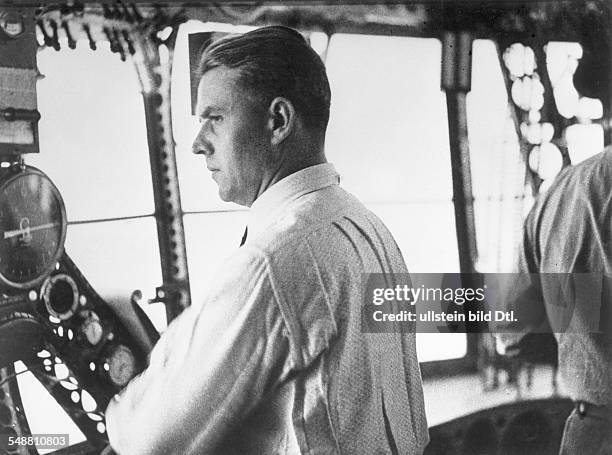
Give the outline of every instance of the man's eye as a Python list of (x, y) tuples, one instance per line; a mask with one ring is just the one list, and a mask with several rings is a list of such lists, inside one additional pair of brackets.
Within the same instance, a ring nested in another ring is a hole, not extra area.
[(206, 115), (208, 116), (201, 117), (199, 121), (201, 125), (207, 122), (216, 123), (220, 122), (222, 120), (222, 116), (218, 115)]

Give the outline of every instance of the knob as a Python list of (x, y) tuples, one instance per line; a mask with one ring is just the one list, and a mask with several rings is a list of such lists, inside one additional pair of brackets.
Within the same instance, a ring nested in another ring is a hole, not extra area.
[(80, 327), (80, 332), (84, 337), (91, 345), (95, 345), (99, 343), (103, 338), (104, 330), (101, 322), (99, 317), (96, 313), (92, 311), (88, 311), (83, 314), (84, 320)]

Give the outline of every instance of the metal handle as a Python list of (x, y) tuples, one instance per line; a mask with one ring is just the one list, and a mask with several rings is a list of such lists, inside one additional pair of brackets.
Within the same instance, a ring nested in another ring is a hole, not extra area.
[(23, 120), (31, 122), (38, 122), (41, 117), (40, 113), (36, 110), (32, 110), (11, 108), (0, 109), (0, 114), (5, 120), (10, 121)]

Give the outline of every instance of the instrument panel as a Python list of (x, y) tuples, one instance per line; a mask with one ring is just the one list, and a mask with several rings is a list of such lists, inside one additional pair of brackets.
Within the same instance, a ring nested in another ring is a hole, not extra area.
[(91, 50), (96, 50), (98, 41), (110, 42), (110, 50), (122, 59), (133, 58), (145, 105), (149, 154), (152, 169), (163, 284), (156, 293), (159, 301), (167, 304), (167, 316), (172, 319), (190, 304), (189, 282), (176, 168), (170, 104), (170, 80), (172, 60), (162, 58), (162, 47), (172, 53), (179, 25), (187, 20), (180, 9), (148, 8), (143, 15), (139, 6), (120, 3), (83, 5), (81, 1), (35, 8), (10, 8), (8, 12), (0, 11), (0, 54), (3, 79), (15, 82), (6, 86), (0, 104), (0, 122), (9, 131), (0, 140), (0, 348), (0, 415), (3, 411), (1, 396), (9, 396), (13, 416), (10, 421), (0, 419), (0, 433), (13, 432), (20, 436), (31, 434), (20, 402), (14, 362), (19, 359), (65, 410), (93, 446), (80, 448), (62, 453), (99, 453), (106, 440), (103, 412), (109, 399), (146, 366), (148, 354), (159, 335), (136, 301), (136, 294), (125, 302), (106, 301), (98, 295), (64, 250), (67, 223), (65, 209), (57, 188), (41, 171), (23, 164), (24, 153), (39, 153), (38, 122), (41, 116), (37, 109), (36, 80), (39, 75), (36, 60), (37, 49), (47, 46), (59, 51), (63, 45), (75, 50), (78, 41), (87, 40)]
[(43, 284), (41, 294), (36, 309), (52, 344), (60, 351), (67, 365), (80, 380), (82, 384), (102, 398), (109, 399), (129, 382), (135, 374), (145, 367), (146, 354), (131, 335), (113, 310), (94, 290), (69, 257), (65, 254), (60, 263), (57, 272), (49, 276)]
[(131, 379), (146, 367), (148, 352), (159, 336), (142, 310), (132, 301), (124, 301), (121, 305), (130, 305), (140, 327), (144, 327), (149, 341), (144, 344), (137, 334), (131, 333), (135, 322), (126, 320), (126, 314), (104, 300), (94, 289), (64, 250), (67, 227), (66, 211), (60, 193), (48, 177), (40, 170), (21, 164), (0, 168), (0, 347), (0, 369), (21, 360), (68, 414), (94, 446), (104, 446), (107, 442), (103, 412), (112, 396), (126, 386)]

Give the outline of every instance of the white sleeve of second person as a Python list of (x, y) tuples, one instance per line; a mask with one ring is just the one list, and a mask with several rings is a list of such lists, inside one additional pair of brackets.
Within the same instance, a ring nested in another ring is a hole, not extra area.
[(107, 430), (112, 447), (119, 455), (146, 454), (168, 454), (207, 453), (213, 451), (226, 435), (226, 430), (237, 424), (257, 403), (266, 392), (282, 381), (292, 368), (289, 341), (273, 290), (265, 257), (249, 247), (242, 247), (234, 254), (216, 277), (211, 290), (201, 307), (188, 309), (171, 323), (153, 350), (149, 367), (110, 402), (106, 412)]

